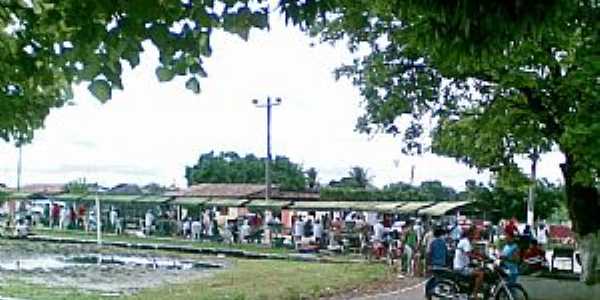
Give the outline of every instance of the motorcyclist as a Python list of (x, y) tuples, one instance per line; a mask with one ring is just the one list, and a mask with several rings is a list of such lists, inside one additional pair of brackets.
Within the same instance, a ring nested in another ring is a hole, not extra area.
[(519, 272), (518, 268), (519, 252), (519, 248), (512, 234), (507, 234), (505, 238), (505, 244), (503, 248), (500, 256), (502, 260), (504, 265), (509, 272), (508, 280), (513, 283), (516, 282)]
[[(444, 238), (445, 230), (442, 228), (435, 228), (433, 232), (434, 239), (431, 242), (427, 250), (427, 259), (429, 267), (432, 271), (439, 269), (446, 268), (447, 264), (446, 260), (448, 251), (445, 239)], [(428, 300), (431, 296), (431, 289), (435, 286), (436, 282), (435, 276), (426, 282), (425, 292)]]
[(463, 275), (474, 279), (473, 299), (478, 299), (478, 294), (483, 283), (484, 275), (483, 270), (471, 267), (470, 264), (470, 259), (481, 259), (481, 255), (474, 252), (470, 241), (473, 237), (474, 230), (471, 226), (467, 231), (463, 232), (462, 236), (457, 245), (455, 250), (455, 254), (453, 264), (453, 269), (457, 272)]

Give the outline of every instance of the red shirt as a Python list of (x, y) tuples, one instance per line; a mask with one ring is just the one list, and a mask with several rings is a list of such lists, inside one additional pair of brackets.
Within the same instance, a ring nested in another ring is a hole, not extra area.
[(511, 221), (505, 226), (504, 231), (505, 235), (509, 235), (514, 236), (518, 233), (518, 230), (515, 224)]
[(52, 216), (54, 217), (58, 217), (60, 213), (60, 209), (58, 205), (56, 204), (54, 204), (52, 208)]

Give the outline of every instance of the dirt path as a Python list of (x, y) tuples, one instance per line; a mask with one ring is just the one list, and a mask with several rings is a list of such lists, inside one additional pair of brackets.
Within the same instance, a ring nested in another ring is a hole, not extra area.
[(349, 299), (356, 300), (407, 300), (424, 299), (424, 289), (423, 291), (424, 282), (422, 282), (409, 286), (392, 291), (371, 295), (355, 297)]
[(324, 300), (346, 300), (350, 299), (355, 300), (404, 300), (423, 299), (423, 292), (424, 278), (405, 277), (407, 278), (396, 278), (390, 281), (373, 284), (331, 297), (327, 298), (321, 298)]

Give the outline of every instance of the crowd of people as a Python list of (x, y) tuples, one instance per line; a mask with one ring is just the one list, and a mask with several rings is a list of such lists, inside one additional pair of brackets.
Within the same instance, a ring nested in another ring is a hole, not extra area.
[[(520, 231), (517, 222), (514, 218), (507, 221), (501, 221), (498, 226), (491, 226), (492, 230), (487, 237), (487, 241), (481, 239), (480, 230), (475, 226), (470, 226), (465, 230), (457, 224), (451, 228), (437, 225), (433, 230), (434, 239), (428, 242), (426, 259), (429, 272), (442, 268), (449, 268), (465, 277), (472, 279), (474, 283), (473, 298), (476, 300), (484, 278), (484, 271), (473, 263), (484, 258), (502, 260), (502, 266), (506, 269), (509, 282), (516, 282), (518, 275), (526, 272), (539, 271), (546, 267), (545, 253), (543, 247), (548, 241), (548, 229), (544, 222), (536, 226), (537, 230), (532, 230), (529, 225), (522, 226)], [(434, 279), (427, 282), (426, 293), (430, 293), (430, 290), (435, 283)], [(476, 247), (476, 243), (482, 241), (482, 247)]]

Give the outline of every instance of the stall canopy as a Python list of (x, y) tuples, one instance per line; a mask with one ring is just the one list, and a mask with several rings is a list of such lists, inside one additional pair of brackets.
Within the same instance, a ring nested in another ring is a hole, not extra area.
[[(135, 201), (137, 199), (143, 197), (139, 195), (109, 195), (101, 194), (103, 195), (98, 195), (99, 199), (101, 202), (112, 203), (131, 203)], [(82, 201), (87, 201), (91, 202), (95, 201), (96, 197), (96, 195), (88, 195), (80, 199)]]
[(27, 192), (11, 192), (13, 193), (9, 193), (6, 198), (9, 199), (28, 199), (31, 195), (32, 197), (33, 193)]
[(250, 201), (246, 199), (240, 199), (220, 198), (212, 198), (203, 205), (211, 207), (240, 207), (244, 205)]
[(157, 204), (157, 205), (165, 203), (171, 199), (171, 197), (162, 196), (156, 195), (147, 195), (149, 196), (144, 196), (135, 200), (135, 202), (141, 203), (152, 204)]
[(467, 201), (452, 201), (450, 202), (441, 202), (437, 203), (432, 206), (423, 209), (419, 211), (419, 214), (431, 216), (440, 216), (444, 215), (448, 212), (460, 207), (467, 205), (471, 202)]
[(405, 204), (394, 209), (395, 214), (396, 213), (403, 214), (412, 214), (423, 208), (430, 206), (434, 204), (434, 202), (426, 201), (416, 201), (412, 202), (405, 202)]
[(404, 204), (406, 202), (385, 202), (363, 201), (298, 201), (293, 203), (293, 205), (289, 208), (296, 210), (335, 210), (368, 211), (391, 212)]
[(209, 199), (210, 198), (200, 197), (177, 197), (176, 199), (171, 202), (170, 203), (174, 205), (189, 206), (187, 207), (194, 206), (200, 206), (205, 204)]
[(254, 208), (267, 209), (280, 209), (285, 208), (291, 205), (292, 201), (278, 200), (264, 200), (256, 199), (258, 200), (253, 200), (246, 204), (246, 207)]
[(52, 196), (51, 198), (56, 200), (63, 201), (77, 201), (81, 199), (87, 195), (85, 194), (78, 194), (66, 193), (64, 194), (60, 194)]

